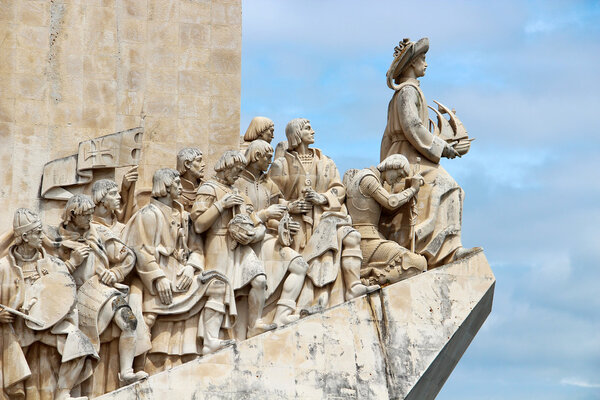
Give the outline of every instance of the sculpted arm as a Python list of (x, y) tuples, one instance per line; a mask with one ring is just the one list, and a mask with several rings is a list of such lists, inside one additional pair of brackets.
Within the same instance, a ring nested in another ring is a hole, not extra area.
[(160, 267), (156, 259), (156, 243), (154, 243), (154, 238), (159, 226), (156, 214), (146, 207), (133, 217), (135, 218), (129, 222), (133, 225), (128, 230), (128, 234), (126, 238), (126, 243), (134, 252), (136, 257), (136, 261), (135, 265), (138, 275), (150, 293), (155, 294), (154, 283), (158, 278), (167, 277)]
[(223, 211), (223, 207), (218, 200), (216, 202), (216, 195), (213, 188), (207, 185), (202, 185), (200, 187), (191, 212), (191, 217), (194, 227), (196, 233), (200, 234), (208, 230), (218, 218)]
[(111, 266), (110, 271), (114, 273), (117, 282), (122, 282), (125, 278), (133, 269), (136, 262), (136, 258), (133, 251), (122, 243), (121, 241), (113, 239), (114, 240), (108, 240), (105, 244), (106, 250)]
[(438, 163), (447, 144), (444, 140), (432, 134), (426, 127), (427, 121), (422, 121), (419, 114), (419, 110), (417, 106), (420, 101), (420, 97), (416, 89), (411, 86), (405, 86), (400, 90), (396, 112), (398, 112), (400, 124), (407, 139), (423, 156), (434, 163)]
[(370, 196), (374, 199), (383, 207), (389, 210), (394, 210), (404, 205), (417, 193), (417, 189), (411, 187), (402, 191), (402, 192), (395, 194), (390, 194), (380, 183), (374, 176), (366, 175), (361, 181), (359, 187), (360, 191), (364, 194)]

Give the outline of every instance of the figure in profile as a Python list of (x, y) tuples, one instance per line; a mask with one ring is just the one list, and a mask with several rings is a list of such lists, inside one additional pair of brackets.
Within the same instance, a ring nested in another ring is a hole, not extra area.
[(262, 140), (268, 143), (271, 143), (274, 137), (274, 122), (270, 119), (266, 117), (256, 116), (251, 121), (240, 143), (240, 150), (243, 154), (251, 142), (255, 140)]
[(192, 147), (187, 147), (180, 150), (177, 155), (176, 168), (180, 175), (182, 188), (182, 193), (178, 201), (181, 203), (186, 211), (190, 212), (194, 203), (199, 186), (203, 183), (204, 173), (206, 165), (203, 159), (203, 154), (198, 148)]
[[(204, 183), (200, 188), (191, 214), (195, 229), (198, 234), (205, 233), (205, 258), (206, 266), (225, 275), (231, 284), (233, 290), (227, 298), (237, 310), (238, 319), (234, 333), (235, 338), (242, 340), (276, 328), (275, 324), (266, 323), (262, 318), (266, 298), (267, 280), (264, 265), (250, 246), (263, 240), (266, 228), (253, 211), (251, 200), (240, 194), (238, 189), (233, 186), (246, 166), (246, 158), (238, 151), (231, 150), (225, 152), (217, 162), (214, 168), (216, 173), (215, 178)], [(247, 301), (247, 307), (239, 307), (241, 303)]]
[[(387, 84), (395, 92), (388, 106), (387, 124), (381, 144), (381, 161), (392, 154), (403, 154), (411, 164), (420, 164), (420, 172), (425, 182), (418, 193), (417, 219), (415, 229), (415, 251), (426, 257), (430, 269), (464, 257), (478, 250), (479, 248), (466, 249), (461, 246), (461, 221), (464, 193), (460, 187), (439, 163), (442, 157), (453, 159), (467, 153), (470, 147), (470, 139), (462, 137), (457, 130), (462, 127), (453, 126), (454, 131), (452, 135), (438, 135), (428, 131), (429, 121), (427, 103), (419, 85), (418, 78), (423, 77), (427, 68), (426, 55), (429, 48), (428, 37), (415, 42), (405, 39), (395, 48), (394, 59), (387, 73)], [(400, 211), (394, 218), (383, 223), (383, 229), (387, 237), (392, 237), (401, 245), (407, 248), (410, 241), (408, 217), (406, 211)], [(447, 120), (442, 117), (435, 133), (448, 124)], [(455, 125), (457, 120), (451, 111), (444, 109), (450, 116)]]
[(225, 277), (206, 273), (202, 240), (193, 230), (190, 225), (189, 215), (178, 201), (183, 191), (178, 170), (163, 168), (156, 171), (153, 176), (152, 197), (149, 204), (138, 211), (131, 219), (125, 228), (124, 235), (127, 244), (136, 254), (136, 271), (143, 285), (143, 309), (144, 319), (151, 330), (152, 343), (145, 362), (145, 370), (153, 374), (194, 359), (200, 355), (210, 353), (233, 342), (219, 338), (221, 327), (229, 327), (230, 310), (228, 301), (224, 300), (229, 283)]
[(375, 168), (371, 167), (361, 170), (349, 170), (344, 177), (344, 183), (346, 187), (346, 203), (348, 211), (352, 218), (353, 227), (361, 234), (361, 250), (363, 254), (363, 261), (361, 269), (361, 278), (364, 283), (381, 285), (394, 283), (427, 270), (427, 263), (425, 258), (406, 249), (394, 241), (386, 239), (379, 231), (378, 227), (382, 211), (389, 211), (393, 212), (401, 208), (417, 195), (422, 181), (420, 175), (411, 178), (409, 187), (397, 193), (392, 194), (385, 188), (385, 184), (393, 187), (409, 175), (409, 163), (404, 156), (396, 154), (388, 157)]
[[(96, 350), (102, 352), (101, 346), (106, 346), (116, 339), (115, 353), (106, 352), (119, 358), (119, 367), (118, 379), (125, 385), (149, 376), (143, 371), (134, 372), (133, 363), (137, 350), (138, 337), (143, 330), (138, 330), (138, 324), (144, 323), (136, 318), (128, 302), (129, 287), (123, 283), (133, 269), (135, 262), (135, 255), (109, 228), (91, 222), (96, 204), (87, 195), (77, 194), (68, 200), (64, 210), (62, 221), (58, 228), (49, 232), (54, 247), (75, 280), (78, 296), (77, 306), (81, 330), (89, 337)], [(95, 393), (102, 393), (103, 388)]]
[[(77, 314), (74, 309), (75, 297), (74, 284), (65, 264), (59, 259), (48, 254), (42, 246), (42, 223), (36, 213), (22, 207), (15, 212), (13, 223), (14, 241), (6, 257), (0, 259), (0, 316), (0, 332), (2, 339), (0, 350), (0, 371), (2, 375), (2, 399), (51, 399), (62, 400), (73, 399), (70, 394), (73, 387), (92, 374), (90, 359), (99, 358), (88, 338), (78, 329)], [(33, 312), (36, 317), (43, 317), (42, 326), (32, 322), (31, 309), (40, 311), (43, 315)], [(24, 313), (17, 316), (15, 310)], [(11, 313), (4, 306), (11, 307)]]
[(275, 306), (273, 322), (280, 326), (296, 320), (300, 317), (296, 312), (296, 302), (304, 283), (308, 266), (299, 253), (291, 248), (291, 237), (300, 230), (300, 224), (289, 219), (286, 202), (277, 186), (266, 174), (273, 155), (273, 149), (270, 144), (263, 140), (258, 139), (251, 142), (246, 150), (245, 157), (247, 161), (246, 169), (241, 173), (241, 177), (236, 181), (235, 186), (252, 201), (256, 214), (266, 227), (266, 233), (263, 240), (251, 245), (264, 264), (267, 278), (267, 306)]
[(362, 255), (360, 248), (360, 235), (352, 226), (344, 202), (346, 192), (335, 163), (318, 149), (310, 147), (314, 142), (315, 133), (307, 119), (297, 118), (289, 122), (286, 127), (286, 135), (289, 147), (283, 156), (274, 161), (268, 175), (278, 186), (285, 200), (289, 202), (288, 208), (293, 220), (300, 224), (300, 231), (294, 236), (292, 248), (301, 253), (309, 266), (304, 288), (299, 299), (299, 306), (305, 307), (308, 312), (332, 306), (365, 294), (372, 290), (376, 290), (379, 286), (368, 287), (361, 283), (360, 274)]

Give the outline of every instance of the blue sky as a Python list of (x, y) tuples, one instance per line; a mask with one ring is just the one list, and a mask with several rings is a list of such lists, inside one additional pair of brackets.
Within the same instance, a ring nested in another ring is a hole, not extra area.
[(243, 134), (252, 116), (265, 115), (276, 121), (275, 142), (284, 139), (285, 124), (294, 117), (308, 117), (317, 134), (316, 145), (335, 160), (342, 174), (347, 169), (376, 165), (391, 92), (384, 81), (396, 43), (404, 38), (430, 37), (429, 66), (421, 85), (430, 105), (434, 99), (454, 108), (475, 141), (465, 158), (441, 162), (467, 192), (463, 218), (463, 241), (466, 246), (483, 246), (497, 279), (493, 311), (437, 398), (442, 399), (600, 399), (600, 234), (600, 180), (597, 170), (600, 164), (600, 2), (554, 1), (451, 2), (276, 1), (244, 0), (243, 9), (242, 106), (241, 129)]

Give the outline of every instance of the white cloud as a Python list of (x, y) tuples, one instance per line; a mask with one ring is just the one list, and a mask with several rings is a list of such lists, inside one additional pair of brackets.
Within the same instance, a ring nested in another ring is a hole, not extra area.
[(592, 383), (582, 379), (578, 378), (563, 378), (560, 382), (561, 384), (566, 385), (574, 386), (584, 388), (600, 388), (600, 383)]

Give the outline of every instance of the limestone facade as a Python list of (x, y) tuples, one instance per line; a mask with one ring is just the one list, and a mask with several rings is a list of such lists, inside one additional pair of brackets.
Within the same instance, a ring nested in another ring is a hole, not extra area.
[[(3, 166), (0, 179), (0, 226), (9, 226), (14, 210), (20, 207), (41, 208), (42, 218), (49, 221), (56, 220), (62, 204), (40, 200), (40, 181), (45, 163), (75, 153), (81, 141), (140, 126), (145, 129), (137, 190), (149, 189), (155, 168), (174, 166), (176, 150), (191, 145), (201, 148), (210, 167), (225, 150), (239, 147), (239, 133), (241, 58), (241, 0), (61, 0), (51, 1), (1, 0), (0, 5), (0, 140), (0, 162)], [(116, 170), (117, 180), (125, 172)]]

